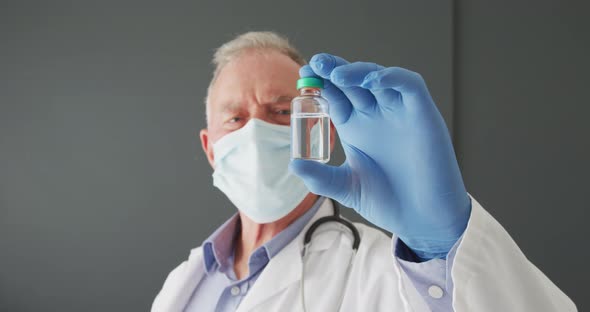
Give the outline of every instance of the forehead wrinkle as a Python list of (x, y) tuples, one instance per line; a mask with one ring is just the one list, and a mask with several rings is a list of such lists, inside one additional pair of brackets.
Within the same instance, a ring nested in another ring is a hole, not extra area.
[(284, 85), (284, 81), (278, 84), (271, 82), (265, 86), (261, 86), (258, 90), (257, 98), (259, 103), (276, 103), (282, 101), (289, 101), (296, 96), (295, 89), (291, 90)]
[(290, 106), (290, 104), (292, 97), (286, 96), (276, 96), (278, 97), (274, 97), (271, 101), (266, 101), (261, 103), (260, 105), (263, 106), (270, 108), (272, 108), (276, 106), (277, 105), (282, 105), (286, 104)]
[(221, 68), (218, 77), (212, 85), (211, 95), (215, 99), (209, 103), (216, 106), (213, 110), (223, 112), (241, 110), (250, 110), (254, 106), (260, 107), (265, 104), (275, 104), (279, 102), (288, 102), (299, 93), (294, 89), (298, 66), (291, 66), (282, 60), (285, 56), (272, 53), (258, 53), (245, 53), (237, 57)]

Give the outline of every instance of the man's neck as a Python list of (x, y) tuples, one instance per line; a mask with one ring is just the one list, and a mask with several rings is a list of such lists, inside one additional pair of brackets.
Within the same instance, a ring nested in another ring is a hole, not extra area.
[(259, 247), (270, 240), (286, 228), (292, 223), (300, 217), (312, 207), (319, 196), (309, 193), (299, 205), (291, 212), (286, 216), (272, 223), (260, 224), (256, 223), (240, 212), (241, 229), (236, 239), (234, 246), (234, 271), (238, 280), (248, 275), (248, 260), (251, 254)]

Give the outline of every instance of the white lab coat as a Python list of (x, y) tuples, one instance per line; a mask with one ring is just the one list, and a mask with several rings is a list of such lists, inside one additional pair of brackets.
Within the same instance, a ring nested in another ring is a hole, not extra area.
[[(328, 230), (341, 225), (330, 222), (315, 232), (305, 269), (305, 298), (307, 311), (335, 311), (342, 296), (343, 300), (340, 311), (431, 311), (401, 268), (393, 253), (392, 239), (377, 230), (361, 224), (356, 224), (361, 236), (361, 243), (348, 276), (349, 280), (345, 288), (346, 272), (351, 253), (351, 236), (345, 231)], [(577, 311), (575, 304), (526, 258), (502, 226), (492, 217), (472, 197), (472, 211), (468, 226), (458, 247), (452, 268), (453, 285), (453, 309), (458, 312), (484, 311), (488, 312), (509, 311)], [(312, 219), (297, 237), (272, 258), (238, 308), (237, 312), (256, 311), (302, 311), (300, 285), (302, 266), (301, 256), (303, 236), (308, 226), (320, 217), (332, 214), (332, 203), (327, 199)], [(202, 251), (200, 247), (191, 251), (189, 258), (170, 273), (152, 306), (152, 312), (183, 311), (197, 285), (205, 273)]]

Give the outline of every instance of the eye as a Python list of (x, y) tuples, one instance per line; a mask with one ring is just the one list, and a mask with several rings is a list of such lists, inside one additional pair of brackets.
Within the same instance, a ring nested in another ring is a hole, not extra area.
[(291, 110), (286, 109), (284, 110), (280, 110), (276, 111), (276, 114), (283, 115), (289, 115), (291, 114)]
[(240, 121), (241, 121), (241, 117), (236, 117), (238, 116), (234, 117), (233, 117), (228, 120), (228, 123), (236, 123)]

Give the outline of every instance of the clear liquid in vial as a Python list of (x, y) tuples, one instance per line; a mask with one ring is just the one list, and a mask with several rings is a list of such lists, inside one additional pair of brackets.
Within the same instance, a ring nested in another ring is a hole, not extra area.
[(329, 115), (322, 113), (301, 113), (295, 114), (291, 117), (291, 129), (292, 133), (291, 138), (291, 158), (295, 158), (318, 161), (324, 163), (328, 162), (330, 158), (330, 120)]

